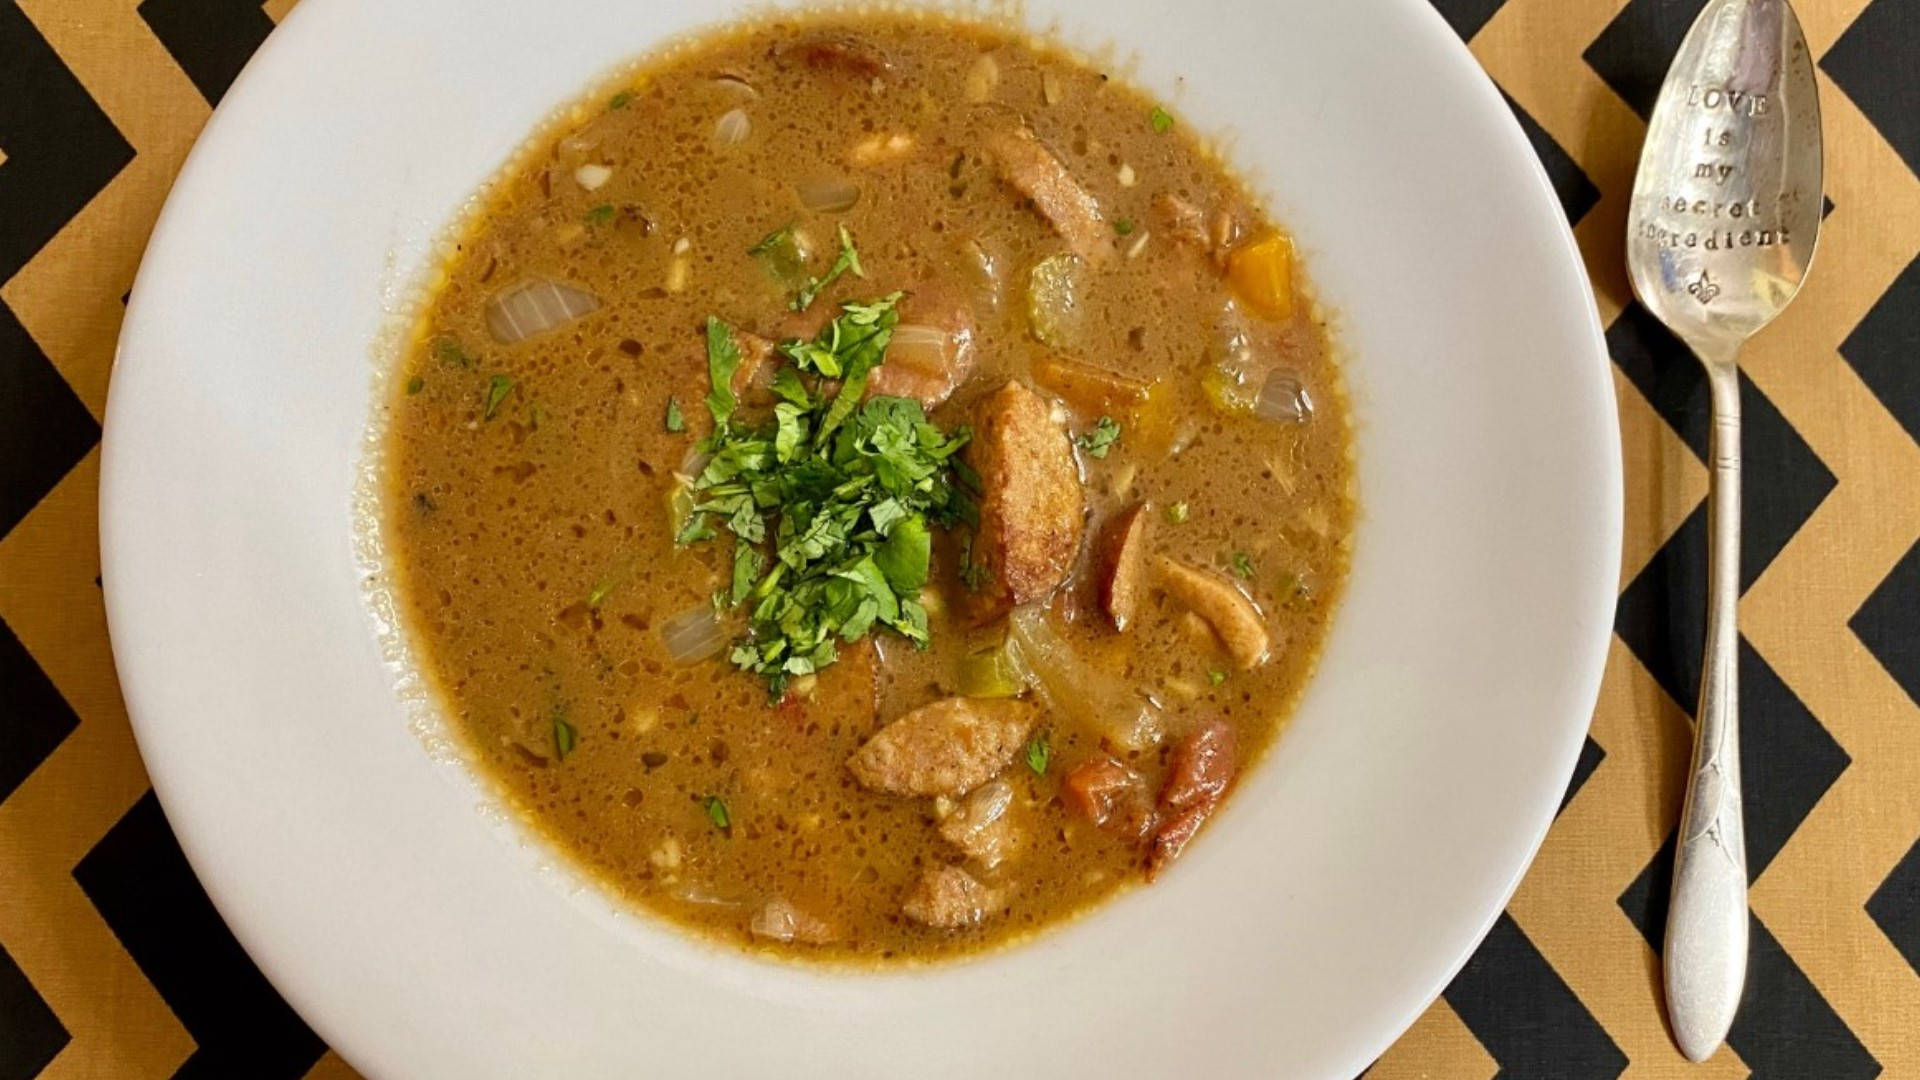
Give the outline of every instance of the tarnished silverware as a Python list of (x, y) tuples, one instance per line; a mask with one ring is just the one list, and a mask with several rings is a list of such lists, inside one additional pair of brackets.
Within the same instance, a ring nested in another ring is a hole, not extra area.
[(1694, 22), (1665, 80), (1648, 129), (1630, 205), (1627, 257), (1633, 287), (1644, 306), (1691, 348), (1706, 369), (1713, 412), (1710, 453), (1708, 619), (1690, 782), (1682, 813), (1664, 952), (1666, 998), (1676, 1043), (1696, 1062), (1713, 1055), (1732, 1025), (1745, 978), (1748, 929), (1747, 885), (1739, 754), (1736, 609), (1740, 586), (1740, 408), (1736, 352), (1795, 297), (1814, 255), (1823, 203), (1821, 125), (1812, 59), (1797, 18), (1786, 0), (1710, 0)]

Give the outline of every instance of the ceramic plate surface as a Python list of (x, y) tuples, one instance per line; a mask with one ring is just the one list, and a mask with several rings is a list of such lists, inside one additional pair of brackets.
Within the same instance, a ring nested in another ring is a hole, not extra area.
[(1232, 156), (1296, 234), (1349, 355), (1361, 509), (1350, 588), (1320, 669), (1290, 730), (1176, 872), (1028, 945), (961, 964), (867, 976), (774, 964), (704, 946), (581, 885), (497, 812), (468, 769), (423, 744), (396, 689), (355, 546), (356, 495), (375, 398), (374, 346), (450, 220), (542, 118), (622, 60), (744, 5), (646, 0), (304, 0), (234, 85), (189, 159), (153, 236), (128, 312), (108, 409), (102, 490), (104, 576), (116, 659), (142, 751), (171, 822), (216, 905), (268, 976), (321, 1035), (372, 1078), (1250, 1076), (1353, 1077), (1420, 1013), (1490, 925), (1547, 829), (1583, 739), (1609, 639), (1620, 537), (1620, 460), (1611, 379), (1582, 264), (1545, 178), (1502, 99), (1443, 21), (1421, 0), (1027, 0), (1024, 19), (1114, 58), (1190, 122), (1231, 136)]

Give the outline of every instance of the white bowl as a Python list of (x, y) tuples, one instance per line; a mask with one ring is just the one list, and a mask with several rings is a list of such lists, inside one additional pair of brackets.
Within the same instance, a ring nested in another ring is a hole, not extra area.
[(1027, 0), (1027, 18), (1089, 48), (1111, 43), (1142, 84), (1221, 132), (1300, 240), (1350, 356), (1361, 508), (1352, 578), (1320, 671), (1290, 731), (1175, 873), (1031, 944), (962, 964), (868, 976), (775, 965), (696, 943), (552, 869), (458, 762), (430, 752), (410, 727), (355, 560), (355, 489), (374, 397), (372, 347), (440, 230), (547, 112), (619, 60), (746, 4), (615, 0), (305, 0), (238, 80), (193, 152), (160, 219), (132, 296), (111, 393), (101, 489), (104, 576), (116, 658), (141, 748), (169, 817), (214, 902), (277, 988), (351, 1062), (374, 1077), (1123, 1076), (1353, 1076), (1406, 1027), (1460, 965), (1501, 908), (1550, 822), (1583, 738), (1607, 646), (1619, 548), (1620, 470), (1612, 384), (1582, 265), (1547, 182), (1502, 100), (1446, 26), (1422, 0)]

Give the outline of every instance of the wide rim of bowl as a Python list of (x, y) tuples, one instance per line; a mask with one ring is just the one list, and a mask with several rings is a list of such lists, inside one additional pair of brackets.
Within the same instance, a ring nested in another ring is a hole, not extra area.
[[(158, 688), (171, 674), (149, 661), (164, 626), (150, 618), (152, 600), (131, 583), (154, 566), (142, 536), (156, 509), (141, 458), (168, 451), (153, 441), (166, 409), (143, 379), (138, 395), (117, 377), (109, 393), (101, 478), (101, 552), (110, 631), (121, 667), (127, 707), (156, 792), (178, 829), (179, 842), (216, 907), (266, 975), (317, 1031), (359, 1067), (373, 1073), (391, 1069), (393, 1031), (375, 1030), (308, 978), (314, 944), (290, 939), (273, 911), (258, 906), (252, 880), (259, 873), (208, 818), (207, 808), (228, 794), (208, 790), (209, 763), (185, 758), (172, 733), (186, 720)], [(1600, 619), (1566, 678), (1570, 698), (1592, 708), (1608, 649), (1620, 549), (1622, 472), (1610, 368), (1582, 257), (1560, 212), (1548, 178), (1494, 86), (1444, 20), (1422, 0), (1379, 0), (1418, 34), (1472, 123), (1498, 127), (1502, 168), (1522, 171), (1532, 204), (1519, 209), (1533, 219), (1550, 212), (1558, 226), (1547, 231), (1557, 249), (1546, 255), (1560, 292), (1576, 285), (1581, 299), (1562, 302), (1565, 343), (1586, 353), (1576, 359), (1591, 379), (1578, 393), (1593, 442), (1589, 473), (1579, 479), (1593, 488), (1591, 549), (1581, 577), (1582, 620)], [(184, 273), (208, 180), (259, 135), (234, 124), (231, 104), (253, 96), (263, 72), (311, 62), (339, 46), (323, 28), (322, 11), (346, 8), (350, 0), (305, 0), (244, 69), (190, 154), (154, 230), (129, 306), (118, 362), (138, 366), (152, 336), (168, 334), (167, 315), (150, 307), (151, 280)], [(1458, 918), (1442, 961), (1405, 977), (1383, 1002), (1366, 1036), (1317, 1059), (1333, 1074), (1364, 1068), (1436, 998), (1501, 913), (1547, 833), (1584, 740), (1586, 712), (1565, 718), (1541, 751), (1537, 772), (1514, 816), (1531, 825), (1499, 854), (1503, 872), (1486, 880), (1470, 918)]]

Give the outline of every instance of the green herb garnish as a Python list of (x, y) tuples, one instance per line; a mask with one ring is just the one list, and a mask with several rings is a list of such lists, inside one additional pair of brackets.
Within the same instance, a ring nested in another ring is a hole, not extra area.
[(715, 827), (722, 830), (730, 830), (731, 822), (730, 812), (726, 802), (719, 796), (713, 795), (708, 797), (703, 801), (706, 815)]
[[(691, 487), (694, 504), (676, 539), (686, 545), (729, 531), (735, 542), (731, 577), (718, 599), (725, 606), (745, 606), (749, 630), (728, 654), (735, 665), (762, 677), (777, 700), (791, 678), (810, 674), (834, 662), (840, 648), (883, 626), (923, 647), (928, 639), (928, 617), (917, 596), (929, 575), (932, 528), (975, 518), (975, 505), (954, 479), (953, 458), (970, 437), (964, 429), (947, 434), (927, 420), (919, 401), (898, 396), (863, 400), (870, 371), (881, 363), (898, 315), (898, 293), (867, 304), (849, 302), (814, 341), (791, 340), (778, 347), (788, 364), (773, 383), (780, 400), (772, 418), (751, 429), (736, 425), (736, 403), (729, 384), (740, 358), (728, 324), (710, 318), (707, 333), (714, 434), (700, 444), (710, 459)], [(829, 380), (840, 384), (831, 395), (821, 391)]]
[(1124, 237), (1131, 234), (1134, 230), (1134, 222), (1130, 219), (1123, 218), (1114, 220), (1113, 227), (1117, 235)]
[(490, 378), (485, 397), (484, 418), (490, 420), (494, 418), (500, 406), (515, 387), (516, 381), (505, 374), (495, 374)]
[(1225, 682), (1227, 678), (1227, 673), (1223, 670), (1217, 668), (1208, 670), (1208, 678), (1210, 683), (1215, 686), (1219, 686)]
[(473, 365), (473, 358), (466, 352), (458, 339), (450, 335), (441, 335), (434, 339), (431, 347), (434, 357), (449, 366), (465, 369)]
[(1234, 573), (1242, 579), (1250, 579), (1254, 576), (1255, 570), (1251, 557), (1246, 552), (1234, 552), (1229, 559)]
[(1180, 501), (1167, 506), (1163, 513), (1165, 520), (1170, 524), (1178, 525), (1184, 523), (1189, 519), (1190, 513), (1188, 504), (1184, 501)]
[(578, 739), (577, 731), (569, 720), (565, 706), (556, 706), (553, 713), (552, 726), (556, 755), (559, 760), (565, 760), (575, 749)]
[(1028, 742), (1024, 750), (1024, 759), (1026, 764), (1036, 775), (1045, 776), (1050, 760), (1050, 745), (1047, 733), (1043, 731), (1036, 733)]
[(1155, 133), (1162, 134), (1170, 132), (1174, 126), (1174, 117), (1160, 106), (1156, 105), (1150, 111), (1149, 118), (1152, 129)]
[(406, 394), (410, 396), (419, 393), (424, 387), (424, 380), (421, 376), (415, 375), (408, 380), (405, 389)]
[(611, 223), (615, 216), (616, 211), (614, 206), (610, 203), (604, 203), (595, 206), (586, 211), (583, 217), (584, 223), (590, 227), (598, 227)]
[(1092, 430), (1081, 436), (1078, 440), (1080, 446), (1088, 455), (1097, 459), (1105, 459), (1113, 445), (1119, 440), (1121, 433), (1120, 425), (1109, 416), (1101, 416)]
[(613, 110), (621, 109), (631, 102), (632, 96), (630, 91), (623, 90), (614, 94), (610, 99), (608, 103), (608, 109)]
[(838, 230), (840, 249), (835, 262), (824, 277), (812, 278), (799, 291), (792, 303), (793, 310), (804, 311), (808, 309), (820, 293), (849, 269), (856, 277), (865, 277), (857, 252), (846, 228), (843, 224)]
[(667, 401), (664, 420), (665, 430), (671, 433), (682, 433), (685, 429), (685, 420), (679, 404), (676, 397), (670, 396)]

